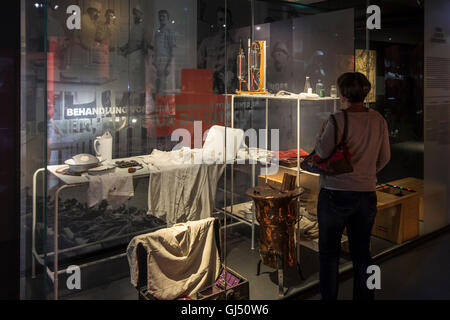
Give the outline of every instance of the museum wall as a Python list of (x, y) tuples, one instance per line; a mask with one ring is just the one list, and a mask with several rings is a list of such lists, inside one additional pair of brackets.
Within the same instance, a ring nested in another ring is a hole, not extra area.
[(449, 167), (450, 141), (449, 123), (450, 119), (450, 83), (449, 79), (450, 63), (450, 22), (448, 18), (450, 11), (450, 3), (444, 0), (425, 1), (425, 20), (424, 43), (425, 48), (424, 101), (425, 122), (424, 124), (425, 146), (424, 150), (425, 166), (425, 206), (424, 210), (426, 231), (430, 232), (449, 224), (450, 220), (450, 208), (449, 204), (450, 194), (450, 171)]

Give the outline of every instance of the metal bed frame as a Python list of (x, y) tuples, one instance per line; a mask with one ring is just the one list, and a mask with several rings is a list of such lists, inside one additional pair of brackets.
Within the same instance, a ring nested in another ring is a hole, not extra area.
[[(89, 181), (86, 177), (79, 179), (85, 181), (70, 183), (64, 182), (58, 174), (55, 174), (55, 168), (61, 165), (57, 165), (55, 166), (48, 166), (51, 170), (44, 168), (37, 169), (33, 176), (33, 201), (32, 206), (33, 210), (32, 215), (32, 278), (36, 278), (36, 261), (45, 268), (45, 272), (49, 277), (53, 283), (54, 287), (54, 299), (58, 301), (59, 295), (59, 275), (66, 272), (68, 270), (66, 269), (59, 270), (59, 254), (73, 251), (103, 243), (113, 241), (148, 232), (154, 231), (163, 227), (161, 226), (133, 233), (122, 235), (115, 237), (111, 237), (101, 240), (72, 247), (64, 249), (59, 249), (58, 239), (59, 233), (59, 196), (62, 190), (88, 185)], [(39, 253), (36, 248), (36, 228), (37, 216), (36, 212), (37, 206), (36, 201), (37, 203), (37, 178), (39, 174), (49, 172), (58, 178), (58, 180), (65, 183), (55, 191), (54, 223), (53, 246), (53, 251), (45, 253)], [(80, 268), (89, 266), (123, 257), (127, 254), (123, 253), (86, 263), (79, 266)], [(54, 256), (53, 271), (45, 264), (44, 257), (47, 256)], [(149, 172), (142, 174), (136, 172), (133, 176), (133, 179), (143, 178), (149, 176)]]

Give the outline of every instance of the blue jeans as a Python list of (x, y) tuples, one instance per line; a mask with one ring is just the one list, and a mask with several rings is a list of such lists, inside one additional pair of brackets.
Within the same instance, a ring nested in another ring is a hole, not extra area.
[(370, 242), (371, 232), (377, 210), (377, 198), (375, 192), (336, 191), (322, 188), (319, 194), (317, 211), (319, 227), (320, 284), (321, 295), (323, 300), (336, 300), (338, 295), (338, 272), (341, 244), (341, 238), (345, 227), (349, 241), (349, 247), (353, 265), (354, 278), (353, 295), (353, 300), (370, 300), (374, 299), (374, 291), (368, 289), (366, 284), (368, 276), (366, 268), (372, 264), (372, 260), (370, 254)]

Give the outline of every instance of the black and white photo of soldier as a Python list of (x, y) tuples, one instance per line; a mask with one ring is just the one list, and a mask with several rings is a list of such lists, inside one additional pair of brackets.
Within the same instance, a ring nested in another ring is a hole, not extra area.
[(98, 1), (89, 1), (86, 9), (81, 18), (81, 27), (80, 38), (79, 36), (81, 46), (86, 50), (88, 50), (96, 46), (97, 42), (96, 39), (97, 29), (100, 24), (100, 17), (102, 6)]
[(170, 15), (168, 11), (163, 9), (158, 11), (159, 28), (155, 32), (153, 42), (153, 48), (154, 52), (153, 57), (153, 61), (156, 71), (156, 93), (161, 95), (173, 93), (175, 89), (175, 71), (174, 50), (176, 46), (176, 34), (170, 27), (169, 20), (170, 22)]
[(130, 29), (128, 42), (119, 48), (119, 54), (126, 58), (129, 63), (129, 81), (130, 91), (143, 95), (145, 90), (145, 74), (147, 50), (149, 46), (147, 42), (144, 12), (139, 4), (136, 4), (132, 10), (133, 16)]
[(116, 20), (116, 15), (114, 9), (107, 9), (104, 16), (105, 20), (98, 25), (96, 35), (96, 41), (103, 43), (109, 47), (109, 51), (115, 51), (117, 31)]

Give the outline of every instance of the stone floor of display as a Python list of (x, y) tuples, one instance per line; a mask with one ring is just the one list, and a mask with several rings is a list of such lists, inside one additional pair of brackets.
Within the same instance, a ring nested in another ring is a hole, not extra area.
[[(381, 290), (377, 290), (375, 294), (375, 299), (380, 300), (450, 300), (450, 277), (445, 276), (450, 268), (450, 231), (445, 234), (426, 242), (415, 248), (381, 263), (380, 268), (382, 273), (381, 282)], [(339, 300), (348, 300), (352, 299), (353, 280), (352, 278), (341, 281), (338, 297)], [(307, 298), (311, 300), (320, 300), (320, 295), (316, 294)]]
[[(251, 251), (250, 228), (244, 224), (227, 229), (227, 255), (226, 264), (248, 279), (250, 284), (250, 299), (269, 300), (279, 300), (278, 292), (277, 271), (262, 264), (260, 276), (255, 275), (259, 256), (257, 249)], [(61, 285), (60, 289), (61, 299), (120, 299), (133, 300), (137, 299), (137, 291), (130, 283), (128, 263), (125, 257), (115, 260), (88, 267), (82, 270), (82, 278), (81, 291), (68, 291), (65, 287), (66, 279), (63, 274), (60, 281)], [(319, 262), (317, 252), (302, 246), (301, 251), (301, 267), (305, 280), (301, 279), (295, 267), (285, 269), (284, 276), (285, 294), (289, 295), (311, 282), (318, 279)], [(393, 244), (378, 238), (373, 238), (372, 246), (375, 254), (393, 245)], [(37, 288), (42, 285), (42, 277), (28, 282), (28, 286)], [(349, 256), (343, 253), (341, 257), (341, 266), (350, 262)], [(52, 299), (52, 284), (47, 282), (47, 299)]]

